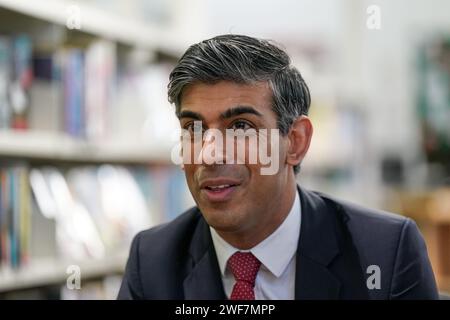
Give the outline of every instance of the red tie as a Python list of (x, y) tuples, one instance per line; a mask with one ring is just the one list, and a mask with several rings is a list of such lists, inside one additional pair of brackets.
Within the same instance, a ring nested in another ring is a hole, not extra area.
[(228, 265), (235, 278), (236, 282), (234, 285), (230, 298), (230, 300), (255, 300), (254, 288), (256, 276), (260, 267), (261, 263), (252, 253), (248, 252), (236, 252), (230, 257), (228, 261)]

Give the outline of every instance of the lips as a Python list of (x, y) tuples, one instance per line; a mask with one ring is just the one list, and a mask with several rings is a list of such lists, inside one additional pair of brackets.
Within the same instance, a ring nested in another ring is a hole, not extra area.
[(240, 182), (235, 180), (227, 179), (209, 179), (211, 180), (206, 180), (202, 182), (200, 186), (202, 194), (205, 196), (208, 201), (213, 202), (222, 202), (230, 200), (235, 190), (240, 186)]
[(225, 185), (212, 186), (208, 186), (204, 188), (206, 189), (217, 192), (221, 191), (227, 188), (233, 187), (236, 185), (230, 184), (223, 184)]

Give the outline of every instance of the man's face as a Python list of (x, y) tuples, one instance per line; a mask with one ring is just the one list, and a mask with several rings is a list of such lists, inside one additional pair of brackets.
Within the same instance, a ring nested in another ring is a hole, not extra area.
[[(292, 166), (288, 166), (285, 161), (288, 144), (287, 138), (280, 135), (278, 142), (279, 170), (273, 175), (261, 175), (261, 162), (251, 164), (247, 161), (243, 164), (206, 164), (205, 162), (198, 164), (192, 162), (183, 164), (188, 185), (193, 197), (209, 225), (222, 232), (243, 232), (262, 223), (270, 223), (270, 215), (277, 210), (287, 183), (288, 175), (292, 174)], [(193, 132), (194, 121), (202, 121), (203, 130), (212, 129), (217, 129), (225, 133), (226, 129), (257, 130), (262, 129), (277, 129), (277, 117), (272, 108), (272, 92), (266, 82), (248, 85), (223, 81), (215, 84), (196, 83), (186, 87), (181, 98), (181, 103), (179, 115), (181, 128)], [(211, 142), (203, 141), (201, 149)], [(184, 149), (191, 146), (184, 145)], [(267, 150), (272, 150), (270, 145)], [(267, 144), (271, 143), (269, 138)]]

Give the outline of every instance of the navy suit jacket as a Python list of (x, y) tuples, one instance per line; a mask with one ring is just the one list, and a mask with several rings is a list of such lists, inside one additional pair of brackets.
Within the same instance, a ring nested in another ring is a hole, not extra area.
[[(295, 299), (438, 299), (437, 288), (424, 241), (415, 223), (410, 219), (396, 215), (360, 207), (355, 205), (335, 200), (322, 194), (299, 188), (301, 207), (301, 230), (296, 257)], [(169, 223), (155, 227), (140, 233), (134, 238), (118, 298), (123, 299), (226, 299), (216, 255), (208, 225), (198, 208), (194, 207)], [(372, 265), (379, 266), (379, 288), (368, 287), (367, 282), (374, 284), (375, 269), (367, 268)]]

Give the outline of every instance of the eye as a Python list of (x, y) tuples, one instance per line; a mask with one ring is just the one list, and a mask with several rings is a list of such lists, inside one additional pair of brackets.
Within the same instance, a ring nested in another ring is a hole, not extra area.
[(204, 129), (201, 121), (194, 121), (186, 124), (186, 125), (182, 128), (186, 130), (192, 135), (195, 133), (203, 133)]
[(249, 122), (241, 120), (237, 120), (231, 125), (231, 129), (236, 130), (243, 130), (245, 131), (252, 128), (253, 127)]

